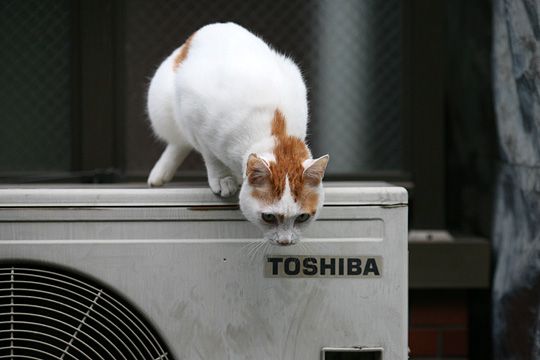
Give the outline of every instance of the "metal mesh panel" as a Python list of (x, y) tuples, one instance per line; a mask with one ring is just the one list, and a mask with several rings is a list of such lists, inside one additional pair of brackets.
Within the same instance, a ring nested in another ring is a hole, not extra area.
[(402, 154), (400, 112), (400, 1), (395, 1), (323, 1), (316, 17), (317, 37), (314, 42), (318, 45), (316, 57), (317, 61), (312, 64), (312, 108), (314, 120), (311, 129), (313, 146), (316, 153), (328, 152), (332, 155), (328, 170), (335, 173), (351, 173), (375, 170), (400, 170)]
[(38, 0), (12, 1), (0, 0), (0, 79), (0, 171), (68, 170), (71, 162), (70, 93), (70, 0)]
[[(127, 93), (125, 112), (127, 121), (125, 157), (128, 172), (147, 173), (158, 157), (163, 147), (152, 137), (145, 113), (145, 95), (149, 80), (158, 65), (194, 31), (207, 23), (231, 21), (236, 22), (261, 36), (278, 50), (292, 56), (302, 69), (310, 92), (310, 141), (314, 155), (331, 154), (329, 173), (354, 173), (378, 170), (401, 170), (402, 151), (399, 97), (400, 93), (400, 4), (398, 0), (380, 1), (332, 0), (310, 1), (298, 0), (226, 1), (222, 0), (184, 1), (160, 0), (151, 2), (139, 0), (126, 2), (125, 86)], [(204, 169), (198, 157), (190, 157), (180, 170)]]

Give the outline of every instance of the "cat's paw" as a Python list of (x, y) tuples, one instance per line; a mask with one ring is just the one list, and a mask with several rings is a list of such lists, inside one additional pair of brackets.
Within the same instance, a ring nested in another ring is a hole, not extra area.
[(147, 181), (149, 187), (160, 187), (171, 180), (175, 174), (175, 170), (169, 170), (158, 162), (151, 171)]
[(209, 184), (212, 191), (217, 195), (224, 197), (229, 197), (235, 194), (238, 190), (239, 186), (236, 181), (232, 176), (228, 176), (221, 178), (209, 178)]

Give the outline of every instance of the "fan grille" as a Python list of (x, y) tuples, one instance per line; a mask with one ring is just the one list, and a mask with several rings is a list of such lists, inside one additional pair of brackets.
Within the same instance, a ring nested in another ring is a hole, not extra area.
[(129, 304), (110, 290), (83, 277), (60, 269), (41, 266), (35, 266), (3, 264), (0, 268), (0, 359), (36, 359), (43, 360), (56, 359), (69, 360), (78, 359), (101, 360), (142, 359), (147, 360), (172, 359), (153, 329)]

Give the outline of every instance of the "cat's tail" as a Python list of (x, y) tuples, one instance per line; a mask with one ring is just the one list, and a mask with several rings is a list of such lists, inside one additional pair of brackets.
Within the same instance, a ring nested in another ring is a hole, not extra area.
[(177, 145), (169, 144), (158, 161), (154, 166), (148, 178), (148, 185), (151, 187), (158, 187), (172, 180), (178, 168), (193, 148), (189, 145)]

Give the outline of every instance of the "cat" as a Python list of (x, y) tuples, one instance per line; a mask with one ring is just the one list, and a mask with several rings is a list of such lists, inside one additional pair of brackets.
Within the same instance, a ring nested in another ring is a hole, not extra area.
[(299, 68), (292, 60), (274, 50), (261, 39), (239, 25), (232, 23), (218, 23), (205, 26), (194, 33), (160, 65), (150, 83), (148, 94), (148, 113), (154, 133), (168, 145), (150, 173), (148, 183), (150, 187), (160, 186), (172, 179), (178, 167), (193, 148), (199, 151), (205, 162), (209, 186), (214, 193), (224, 197), (233, 196), (240, 188), (239, 201), (241, 210), (245, 217), (263, 231), (265, 239), (276, 245), (291, 245), (300, 241), (301, 233), (318, 215), (324, 201), (322, 181), (329, 159), (328, 154), (314, 160), (305, 141), (308, 118), (307, 90)]

